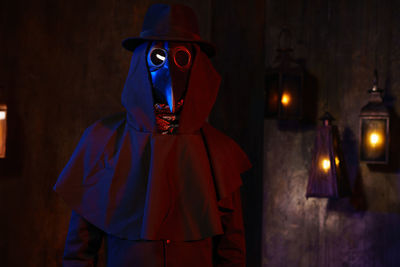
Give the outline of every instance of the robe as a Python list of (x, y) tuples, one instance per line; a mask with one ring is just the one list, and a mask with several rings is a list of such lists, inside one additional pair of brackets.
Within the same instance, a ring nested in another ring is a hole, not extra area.
[(86, 129), (76, 149), (58, 179), (54, 189), (73, 210), (64, 256), (64, 266), (94, 266), (100, 244), (104, 239), (108, 266), (211, 266), (212, 262), (229, 262), (229, 257), (238, 263), (230, 266), (244, 266), (245, 245), (239, 190), (242, 182), (240, 175), (251, 166), (247, 156), (233, 140), (206, 122), (217, 95), (220, 79), (207, 56), (195, 45), (196, 53), (180, 118), (177, 134), (165, 135), (157, 134), (150, 77), (146, 64), (146, 44), (142, 44), (133, 51), (130, 69), (122, 94), (122, 103), (126, 111), (98, 121)]

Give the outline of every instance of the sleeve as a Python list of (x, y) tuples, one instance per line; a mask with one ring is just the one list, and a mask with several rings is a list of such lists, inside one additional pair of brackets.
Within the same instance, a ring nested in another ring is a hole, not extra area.
[(233, 207), (233, 210), (221, 210), (222, 214), (221, 219), (225, 234), (214, 237), (213, 243), (214, 249), (214, 258), (215, 266), (220, 267), (246, 267), (246, 257), (245, 238), (242, 214), (242, 210), (240, 190), (236, 190), (232, 195), (232, 198), (225, 200), (226, 201), (232, 202), (228, 205)]
[(103, 237), (103, 232), (99, 229), (85, 220), (85, 219), (78, 214), (76, 212), (72, 211), (70, 223), (65, 245), (63, 259), (63, 267), (95, 267), (97, 264), (98, 250), (100, 249)]

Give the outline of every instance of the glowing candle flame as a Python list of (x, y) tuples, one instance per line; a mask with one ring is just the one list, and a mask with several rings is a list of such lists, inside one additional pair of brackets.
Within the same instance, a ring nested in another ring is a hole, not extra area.
[(381, 142), (381, 137), (379, 133), (374, 132), (369, 135), (369, 143), (370, 143), (372, 147), (374, 147), (380, 144)]
[(288, 106), (291, 100), (290, 95), (286, 93), (283, 93), (281, 100), (282, 105), (287, 106)]
[(324, 172), (328, 172), (330, 168), (330, 160), (327, 158), (325, 158), (321, 160), (321, 166)]
[(339, 166), (340, 161), (338, 157), (336, 156), (335, 158), (335, 162), (336, 166)]
[(6, 150), (6, 119), (7, 111), (5, 110), (0, 110), (0, 158), (5, 158)]

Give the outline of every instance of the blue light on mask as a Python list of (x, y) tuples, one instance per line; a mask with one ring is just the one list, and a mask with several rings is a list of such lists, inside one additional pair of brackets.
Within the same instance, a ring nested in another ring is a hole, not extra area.
[(153, 88), (154, 104), (164, 104), (169, 106), (169, 110), (173, 113), (177, 112), (177, 105), (184, 97), (186, 91), (193, 59), (193, 47), (191, 43), (159, 41), (151, 43), (147, 56), (147, 64), (151, 77)]
[(151, 76), (152, 80), (155, 99), (156, 103), (167, 103), (171, 112), (174, 112), (175, 107), (171, 76), (170, 69), (170, 63), (168, 57), (168, 42), (164, 42), (163, 47), (155, 45), (150, 48), (147, 58), (147, 62)]

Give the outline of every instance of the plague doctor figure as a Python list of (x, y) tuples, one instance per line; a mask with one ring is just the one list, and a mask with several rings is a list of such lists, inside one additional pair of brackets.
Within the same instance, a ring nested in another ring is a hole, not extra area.
[(126, 39), (122, 43), (125, 48), (133, 52), (130, 68), (122, 94), (122, 103), (126, 111), (98, 121), (86, 129), (76, 149), (58, 179), (54, 189), (73, 210), (63, 256), (63, 266), (96, 266), (99, 248), (104, 241), (107, 266), (189, 266), (193, 267), (222, 266), (245, 266), (245, 245), (240, 194), (241, 174), (251, 166), (246, 155), (234, 141), (206, 122), (216, 98), (221, 78), (208, 59), (215, 54), (214, 46), (200, 38), (195, 13), (189, 8), (182, 5), (155, 4), (148, 9), (140, 36)]

